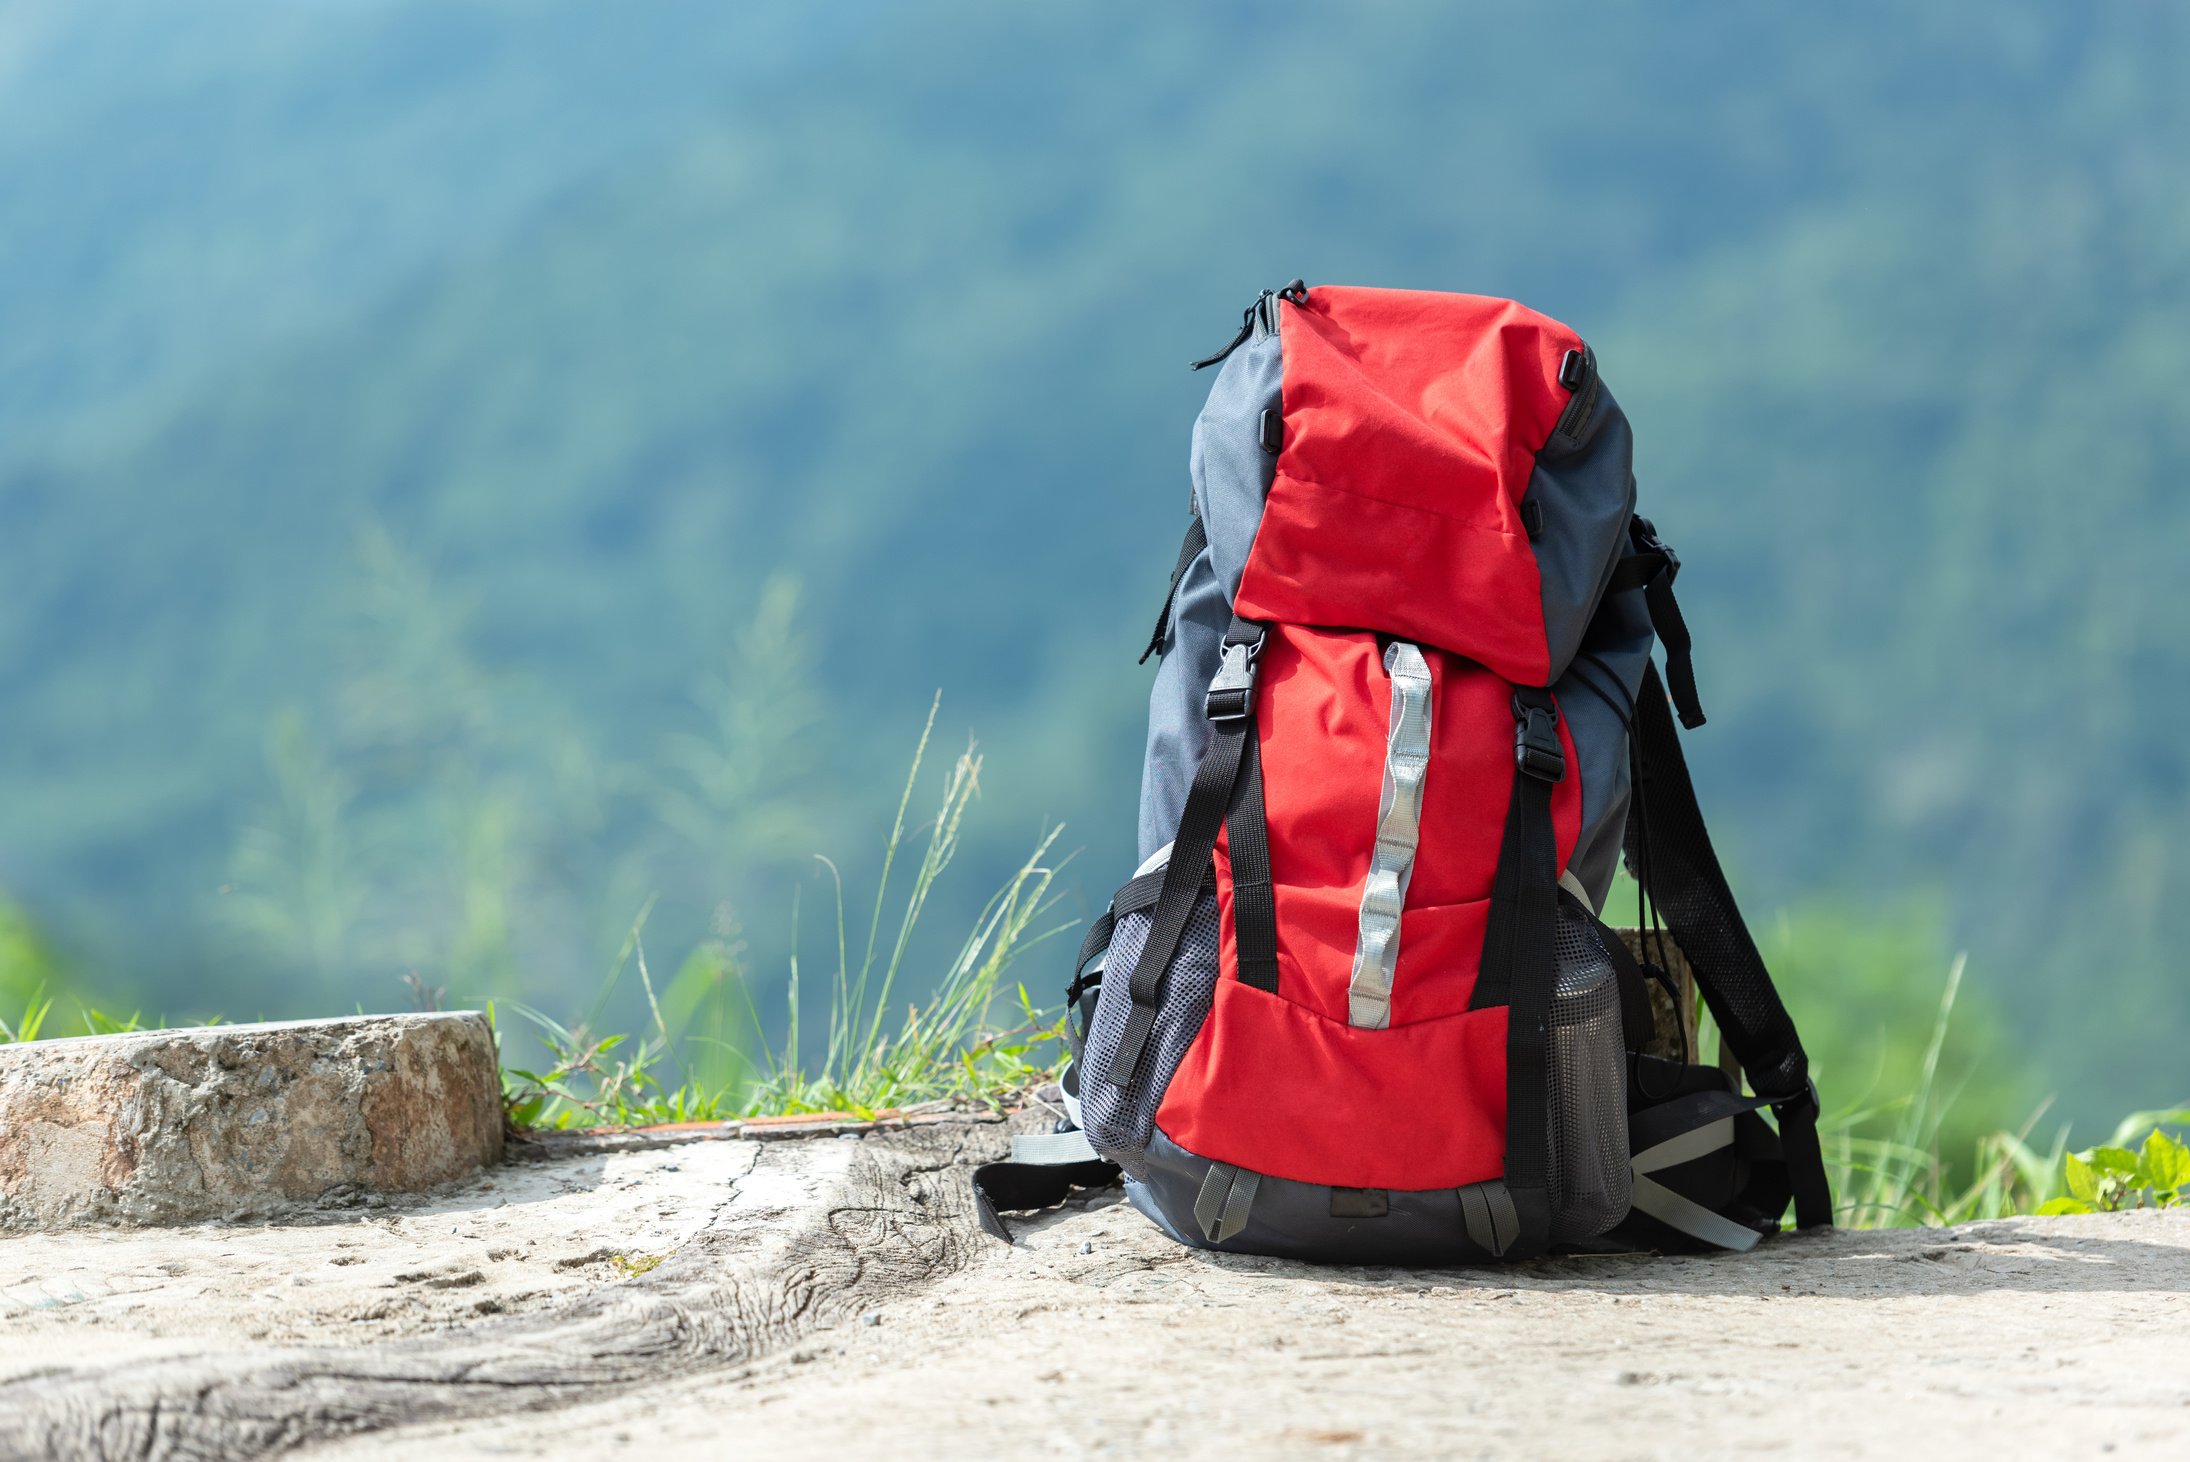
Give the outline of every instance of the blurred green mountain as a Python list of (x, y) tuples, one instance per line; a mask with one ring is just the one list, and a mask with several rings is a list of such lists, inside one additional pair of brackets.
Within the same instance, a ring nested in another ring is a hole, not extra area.
[(1638, 429), (1644, 500), (1691, 565), (1681, 581), (1713, 719), (1693, 755), (1753, 905), (1930, 906), (2075, 1113), (2171, 1100), (2190, 996), (2175, 970), (2190, 772), (2184, 749), (2190, 415), (2176, 401), (2190, 291), (2188, 20), (2160, 4), (1607, 5), (1584, 13), (1476, 5), (625, 7), (227, 0), (201, 6), (0, 9), (0, 882), (77, 962), (134, 982), (149, 1005), (274, 1013), (392, 998), (405, 969), (471, 991), (582, 999), (650, 889), (664, 942), (742, 941), (754, 970), (780, 969), (807, 854), (873, 847), (931, 692), (990, 752), (972, 866), (1001, 875), (1048, 820), (1069, 823), (1078, 899), (1097, 904), (1128, 866), (1143, 674), (1131, 664), (1183, 517), (1185, 435), (1205, 382), (1181, 366), (1223, 339), (1253, 291), (1293, 276), (1517, 295), (1587, 333)]

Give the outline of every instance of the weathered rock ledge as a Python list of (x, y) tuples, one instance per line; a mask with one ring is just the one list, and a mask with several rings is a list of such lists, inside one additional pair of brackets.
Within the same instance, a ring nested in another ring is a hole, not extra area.
[(164, 1030), (0, 1046), (0, 1229), (22, 1230), (96, 1224), (146, 1225), (275, 1215), (298, 1204), (377, 1192), (415, 1192), (468, 1175), (500, 1159), (504, 1135), (493, 1033), (480, 1013), (455, 1012)]

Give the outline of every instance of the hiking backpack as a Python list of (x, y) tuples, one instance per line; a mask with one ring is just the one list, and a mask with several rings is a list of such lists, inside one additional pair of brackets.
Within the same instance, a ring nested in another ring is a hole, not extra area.
[[(1433, 1265), (1522, 1258), (1562, 1248), (1751, 1247), (1794, 1204), (1800, 1227), (1831, 1223), (1806, 1056), (1712, 854), (1672, 721), (1704, 722), (1673, 587), (1680, 561), (1635, 509), (1631, 430), (1586, 344), (1567, 327), (1508, 300), (1454, 294), (1293, 284), (1258, 298), (1227, 348), (1191, 440), (1192, 516), (1145, 659), (1157, 653), (1139, 812), (1140, 867), (1089, 930), (1067, 994), (1071, 1054), (1059, 1131), (1015, 1140), (1013, 1159), (976, 1174), (983, 1223), (1007, 1238), (995, 1211), (1041, 1207), (1121, 1173), (1132, 1204), (1187, 1245), (1326, 1261)], [(1652, 993), (1677, 955), (1686, 960), (1731, 1060), (1698, 1065), (1681, 1031), (1661, 1037)], [(1642, 958), (1597, 918), (1622, 857), (1648, 910)]]

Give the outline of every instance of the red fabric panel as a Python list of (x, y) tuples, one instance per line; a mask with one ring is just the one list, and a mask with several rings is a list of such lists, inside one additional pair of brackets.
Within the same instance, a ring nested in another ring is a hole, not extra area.
[[(1362, 893), (1375, 837), (1389, 722), (1390, 684), (1375, 635), (1308, 630), (1280, 623), (1271, 627), (1259, 667), (1258, 719), (1278, 923), (1280, 995), (1334, 1021), (1345, 1022)], [(1431, 763), (1425, 780), (1421, 836), (1403, 917), (1392, 1004), (1393, 1024), (1433, 1019), (1466, 1009), (1475, 981), (1513, 773), (1511, 685), (1477, 665), (1434, 651), (1425, 655), (1432, 674)], [(1573, 852), (1581, 822), (1579, 777), (1570, 776), (1553, 791), (1553, 820), (1561, 866)], [(1219, 898), (1225, 926), (1222, 978), (1236, 979), (1228, 847), (1219, 839)], [(1575, 752), (1562, 720), (1561, 733), (1571, 762)]]
[[(1279, 936), (1279, 994), (1238, 984), (1228, 845), (1217, 844), (1218, 897), (1225, 926), (1214, 1008), (1167, 1090), (1157, 1121), (1174, 1140), (1197, 1154), (1298, 1181), (1353, 1187), (1429, 1188), (1479, 1181), (1503, 1172), (1505, 1010), (1469, 1012), (1513, 777), (1512, 685), (1477, 664), (1432, 650), (1432, 756), (1424, 787), (1422, 830), (1402, 924), (1389, 1030), (1357, 1030), (1346, 1023), (1361, 892), (1376, 833), (1391, 690), (1376, 635), (1272, 625), (1260, 663), (1258, 719)], [(1580, 828), (1580, 779), (1570, 775), (1553, 792), (1553, 820), (1561, 866), (1572, 853)], [(1561, 737), (1572, 766), (1574, 750), (1562, 720)]]
[(1211, 1016), (1171, 1082), (1156, 1123), (1174, 1142), (1198, 1155), (1295, 1181), (1348, 1187), (1418, 1189), (1458, 1186), (1502, 1175), (1504, 1150), (1506, 1010), (1493, 1008), (1376, 1032), (1328, 1020), (1286, 999), (1228, 980), (1219, 983)]
[(1303, 305), (1282, 307), (1284, 441), (1264, 516), (1237, 595), (1237, 611), (1249, 619), (1378, 630), (1468, 656), (1514, 682), (1541, 686), (1550, 674), (1537, 568), (1518, 510), (1535, 462), (1569, 396), (1555, 379), (1562, 356), (1582, 341), (1563, 325), (1510, 301), (1445, 293), (1318, 286)]

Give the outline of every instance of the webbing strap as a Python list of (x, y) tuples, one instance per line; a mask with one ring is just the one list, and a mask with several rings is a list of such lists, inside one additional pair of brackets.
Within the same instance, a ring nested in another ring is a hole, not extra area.
[(1565, 773), (1556, 703), (1547, 690), (1525, 687), (1514, 691), (1516, 769), (1494, 882), (1483, 951), (1471, 1008), (1507, 1005), (1507, 1145), (1504, 1181), (1519, 1218), (1520, 1235), (1506, 1251), (1506, 1257), (1526, 1259), (1549, 1245), (1548, 1034), (1555, 973), (1554, 941), (1559, 871), (1551, 809), (1552, 789)]
[(1114, 894), (1106, 910), (1091, 923), (1075, 961), (1072, 985), (1068, 989), (1068, 1001), (1077, 999), (1083, 974), (1091, 961), (1107, 949), (1113, 937), (1117, 920), (1131, 913), (1148, 910), (1158, 902), (1165, 877), (1165, 869), (1159, 868), (1130, 880)]
[(1012, 1161), (983, 1164), (972, 1175), (977, 1221), (984, 1231), (1008, 1244), (1012, 1239), (999, 1214), (1004, 1211), (1028, 1211), (1055, 1207), (1065, 1202), (1075, 1188), (1103, 1188), (1117, 1181), (1119, 1169), (1108, 1161), (1096, 1160), (1056, 1163)]
[(1662, 683), (1654, 665), (1646, 666), (1635, 719), (1639, 777), (1625, 835), (1625, 858), (1686, 957), (1726, 1045), (1738, 1059), (1754, 1091), (1771, 1101), (1778, 1123), (1799, 1228), (1831, 1226), (1832, 1202), (1817, 1132), (1818, 1102), (1801, 1041), (1735, 902), (1705, 827)]
[(1152, 634), (1137, 663), (1144, 663), (1150, 657), (1161, 653), (1170, 629), (1173, 608), (1179, 584), (1193, 561), (1207, 546), (1206, 529), (1197, 512), (1190, 521)]
[(1403, 640), (1388, 645), (1383, 659), (1391, 683), (1387, 746), (1372, 861), (1361, 891), (1356, 948), (1349, 983), (1349, 1024), (1362, 1028), (1387, 1028), (1405, 901), (1419, 841), (1423, 792), (1430, 753), (1432, 680), (1421, 649)]
[(1671, 693), (1683, 727), (1693, 730), (1706, 723), (1693, 668), (1692, 639), (1672, 590), (1681, 566), (1678, 555), (1658, 538), (1654, 525), (1646, 518), (1637, 515), (1630, 519), (1629, 533), (1634, 552), (1616, 566), (1608, 593), (1641, 586), (1654, 633), (1664, 647)]
[(1721, 1248), (1746, 1253), (1761, 1237), (1757, 1229), (1733, 1220), (1652, 1177), (1736, 1145), (1738, 1136), (1737, 1118), (1766, 1104), (1765, 1098), (1743, 1098), (1726, 1091), (1705, 1091), (1650, 1108), (1634, 1117), (1630, 1135), (1638, 1147), (1632, 1158), (1632, 1207), (1679, 1232)]
[(1631, 1179), (1630, 1204), (1632, 1208), (1680, 1232), (1717, 1247), (1745, 1253), (1757, 1244), (1761, 1237), (1758, 1231), (1725, 1217), (1637, 1172)]
[(1693, 668), (1691, 637), (1672, 591), (1672, 574), (1666, 573), (1653, 578), (1644, 585), (1645, 600), (1653, 630), (1664, 646), (1673, 702), (1679, 713), (1681, 724), (1690, 730), (1706, 724)]
[(1230, 811), (1256, 731), (1254, 715), (1255, 663), (1263, 640), (1261, 627), (1235, 618), (1224, 642), (1223, 659), (1206, 700), (1214, 732), (1188, 793), (1154, 913), (1148, 942), (1134, 969), (1129, 988), (1131, 1005), (1118, 1048), (1101, 1078), (1126, 1091), (1142, 1057), (1155, 1022), (1162, 983), (1179, 948), (1203, 880), (1211, 866), (1216, 838)]
[(1100, 1156), (1093, 1149), (1085, 1132), (1076, 1128), (1047, 1133), (1021, 1133), (1012, 1137), (1011, 1160), (1017, 1163), (1051, 1166), (1098, 1161)]
[(1131, 1006), (1119, 1046), (1102, 1078), (1121, 1090), (1127, 1089), (1153, 1027), (1162, 981), (1178, 949), (1204, 873), (1211, 861), (1216, 837), (1231, 800), (1246, 740), (1253, 735), (1253, 721), (1245, 719), (1218, 725), (1189, 791), (1148, 939), (1130, 981)]
[(1261, 1177), (1255, 1171), (1221, 1163), (1212, 1163), (1197, 1194), (1194, 1213), (1206, 1239), (1212, 1243), (1221, 1243), (1233, 1237), (1245, 1227)]
[(1237, 789), (1227, 818), (1228, 848), (1232, 887), (1232, 912), (1239, 981), (1274, 994), (1279, 984), (1275, 901), (1258, 737), (1250, 730), (1245, 739)]

